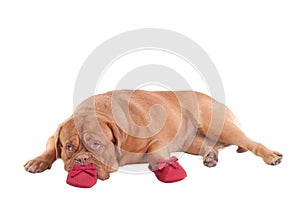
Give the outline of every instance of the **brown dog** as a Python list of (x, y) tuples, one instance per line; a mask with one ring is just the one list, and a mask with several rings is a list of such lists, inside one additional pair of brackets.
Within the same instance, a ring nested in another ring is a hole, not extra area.
[(91, 97), (80, 104), (69, 119), (60, 124), (56, 132), (48, 139), (46, 150), (39, 156), (25, 164), (25, 169), (30, 172), (35, 173), (49, 169), (56, 159), (61, 158), (64, 162), (66, 171), (70, 170), (74, 164), (85, 165), (91, 163), (95, 165), (99, 179), (104, 180), (109, 178), (109, 173), (117, 170), (119, 166), (128, 164), (149, 162), (151, 169), (155, 170), (157, 161), (161, 159), (168, 159), (171, 152), (181, 151), (191, 154), (204, 156), (203, 161), (205, 166), (212, 167), (216, 165), (218, 160), (218, 149), (231, 145), (238, 145), (237, 152), (244, 152), (248, 150), (261, 157), (268, 165), (277, 165), (282, 161), (282, 155), (278, 152), (272, 151), (261, 144), (250, 140), (239, 128), (235, 117), (227, 107), (204, 94), (190, 91), (159, 91), (155, 92), (136, 90), (120, 90)]

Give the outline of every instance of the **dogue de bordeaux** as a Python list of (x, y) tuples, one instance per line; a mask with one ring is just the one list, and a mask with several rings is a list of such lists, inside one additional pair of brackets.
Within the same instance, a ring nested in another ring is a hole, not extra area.
[[(218, 159), (218, 149), (232, 145), (238, 146), (237, 152), (244, 152), (249, 151), (262, 158), (265, 163), (271, 165), (278, 165), (282, 159), (282, 154), (269, 149), (262, 144), (249, 139), (240, 129), (236, 118), (230, 110), (223, 104), (202, 93), (191, 91), (154, 91), (132, 90), (119, 90), (93, 96), (80, 103), (71, 116), (59, 125), (56, 131), (48, 140), (46, 150), (39, 156), (27, 162), (24, 166), (27, 171), (33, 173), (38, 173), (50, 168), (54, 161), (59, 158), (63, 160), (66, 172), (70, 170), (74, 164), (85, 165), (93, 163), (97, 171), (98, 178), (102, 180), (108, 179), (111, 172), (117, 171), (119, 166), (140, 163), (149, 163), (149, 168), (153, 171), (158, 169), (160, 160), (170, 160), (170, 152), (181, 152), (203, 156), (203, 164), (208, 167), (216, 166)], [(163, 167), (170, 166), (167, 161)]]

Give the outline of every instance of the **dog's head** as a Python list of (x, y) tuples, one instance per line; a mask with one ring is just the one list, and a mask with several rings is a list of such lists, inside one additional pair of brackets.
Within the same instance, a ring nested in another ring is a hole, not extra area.
[[(82, 124), (76, 124), (75, 120), (71, 117), (59, 126), (55, 134), (56, 148), (56, 158), (61, 158), (64, 163), (64, 167), (66, 171), (70, 171), (74, 164), (82, 165), (86, 165), (92, 163), (95, 167), (97, 171), (98, 179), (105, 180), (109, 178), (109, 173), (116, 171), (117, 167), (116, 157), (114, 143), (114, 137), (112, 136), (111, 129), (108, 124), (104, 123), (100, 120), (98, 124), (93, 124), (83, 122)], [(103, 132), (94, 132), (99, 129), (92, 127), (98, 125), (102, 126)]]

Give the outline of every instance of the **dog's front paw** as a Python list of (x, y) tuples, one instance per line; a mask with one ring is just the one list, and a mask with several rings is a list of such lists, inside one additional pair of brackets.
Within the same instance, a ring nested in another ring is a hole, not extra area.
[(205, 156), (203, 160), (203, 164), (208, 167), (214, 167), (216, 166), (218, 161), (218, 157), (216, 153), (212, 151), (210, 152)]
[(42, 158), (35, 158), (35, 159), (28, 161), (24, 166), (25, 170), (31, 173), (39, 173), (51, 168), (51, 163), (50, 163)]

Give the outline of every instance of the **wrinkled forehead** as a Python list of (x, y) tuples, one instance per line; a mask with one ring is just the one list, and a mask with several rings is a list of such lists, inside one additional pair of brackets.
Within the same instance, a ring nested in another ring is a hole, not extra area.
[(85, 133), (97, 134), (98, 132), (102, 132), (103, 130), (102, 123), (101, 119), (94, 114), (89, 114), (89, 112), (84, 113), (86, 114), (79, 114), (74, 117), (74, 120), (73, 125), (69, 125), (70, 127), (74, 125), (77, 130), (76, 133), (82, 138)]
[(75, 120), (71, 119), (65, 123), (62, 128), (60, 132), (60, 136), (59, 136), (61, 140), (61, 141), (66, 140), (68, 140), (72, 138), (74, 139), (77, 138), (79, 139), (79, 135), (76, 128), (75, 127), (74, 121)]

